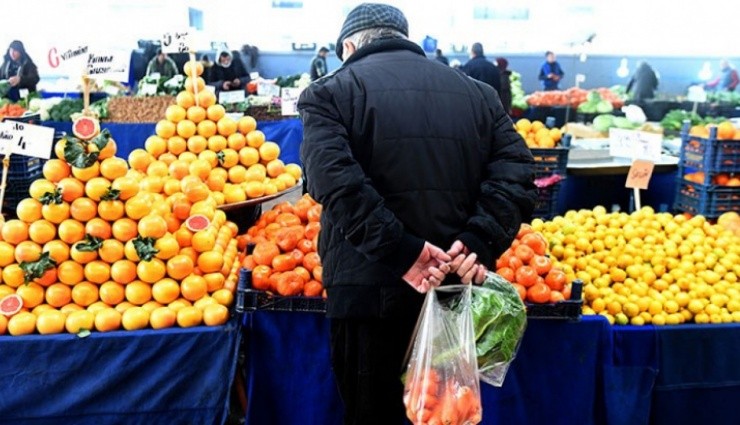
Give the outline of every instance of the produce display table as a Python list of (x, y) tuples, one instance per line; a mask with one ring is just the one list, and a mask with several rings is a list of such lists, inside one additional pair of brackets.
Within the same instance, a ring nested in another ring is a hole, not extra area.
[(6, 379), (0, 397), (0, 424), (17, 424), (34, 425), (139, 423), (144, 424), (164, 423), (171, 424), (222, 424), (227, 416), (229, 395), (236, 364), (236, 350), (240, 336), (238, 322), (234, 319), (224, 326), (216, 327), (175, 328), (163, 330), (119, 331), (104, 334), (94, 332), (84, 339), (68, 334), (40, 336), (0, 336), (0, 378)]
[[(581, 322), (575, 323), (540, 320), (531, 320), (519, 353), (501, 389), (483, 384), (484, 424), (537, 424), (550, 423), (554, 417), (567, 424), (586, 424), (603, 423), (598, 392), (593, 390), (599, 385), (604, 353), (602, 347), (608, 343), (609, 331), (608, 323), (600, 318), (584, 318)], [(247, 314), (244, 330), (248, 364), (246, 370), (249, 402), (247, 425), (278, 424), (329, 425), (342, 424), (342, 405), (331, 372), (329, 348), (329, 322), (322, 314), (260, 311)]]
[[(266, 139), (278, 143), (281, 149), (281, 159), (286, 163), (295, 163), (300, 164), (299, 148), (303, 135), (302, 125), (299, 119), (286, 119), (277, 121), (258, 123), (258, 128), (265, 133)], [(147, 138), (155, 133), (155, 123), (124, 123), (102, 122), (101, 129), (108, 129), (116, 142), (118, 151), (117, 156), (127, 158), (129, 153), (136, 148), (143, 148)], [(71, 122), (45, 122), (43, 125), (71, 134)]]
[[(684, 325), (672, 327), (653, 327), (610, 326), (604, 317), (587, 315), (579, 322), (530, 320), (522, 345), (502, 388), (483, 385), (484, 424), (541, 424), (545, 423), (629, 425), (652, 424), (695, 424), (699, 417), (713, 424), (734, 424), (738, 421), (732, 407), (740, 398), (740, 365), (736, 360), (740, 347), (740, 325)], [(248, 362), (246, 370), (250, 409), (247, 413), (247, 425), (276, 424), (341, 424), (342, 407), (331, 372), (329, 349), (329, 323), (321, 314), (259, 311), (247, 314), (244, 330)]]

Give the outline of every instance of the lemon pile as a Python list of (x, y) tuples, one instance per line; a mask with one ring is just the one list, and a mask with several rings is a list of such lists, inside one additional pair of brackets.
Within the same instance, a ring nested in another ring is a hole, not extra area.
[(570, 211), (547, 222), (537, 219), (532, 222), (532, 228), (543, 233), (550, 243), (549, 252), (555, 264), (564, 270), (569, 280), (580, 279), (584, 282), (584, 315), (601, 314), (613, 324), (652, 325), (674, 325), (684, 323), (723, 323), (740, 322), (740, 236), (722, 225), (709, 223), (705, 217), (656, 213), (650, 206), (630, 214), (621, 212), (609, 213), (601, 205), (591, 210)]

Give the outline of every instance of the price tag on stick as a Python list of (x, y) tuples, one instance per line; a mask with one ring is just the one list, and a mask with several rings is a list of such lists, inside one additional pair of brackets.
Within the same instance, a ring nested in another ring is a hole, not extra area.
[(635, 206), (636, 210), (641, 210), (640, 189), (647, 190), (654, 168), (654, 163), (651, 161), (637, 159), (639, 160), (634, 160), (629, 170), (625, 186), (627, 188), (632, 188), (634, 191)]
[(161, 40), (161, 48), (163, 53), (188, 53), (191, 49), (191, 35), (189, 29), (184, 31), (174, 31), (163, 33)]

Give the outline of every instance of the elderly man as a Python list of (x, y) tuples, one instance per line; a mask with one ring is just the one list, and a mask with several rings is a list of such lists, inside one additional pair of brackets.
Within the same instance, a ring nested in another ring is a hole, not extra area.
[(404, 359), (424, 298), (422, 293), (444, 282), (482, 282), (486, 268), (508, 247), (523, 221), (531, 215), (536, 199), (532, 156), (504, 110), (495, 91), (455, 70), (427, 60), (423, 49), (408, 40), (408, 22), (400, 10), (383, 4), (361, 4), (349, 13), (338, 37), (336, 54), (344, 63), (336, 72), (315, 82), (304, 91), (298, 103), (305, 130), (301, 150), (309, 193), (324, 205), (319, 246), (327, 295), (327, 314), (331, 321), (332, 364), (345, 408), (345, 424), (400, 424), (405, 417), (400, 376), (405, 367)]
[(487, 84), (494, 88), (499, 93), (501, 89), (500, 71), (495, 64), (485, 58), (482, 44), (477, 42), (472, 45), (470, 52), (470, 60), (461, 69), (470, 77)]

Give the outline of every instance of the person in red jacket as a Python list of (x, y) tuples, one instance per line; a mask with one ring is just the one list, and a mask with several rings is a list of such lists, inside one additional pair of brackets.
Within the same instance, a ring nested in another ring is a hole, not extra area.
[(705, 84), (705, 88), (714, 89), (718, 91), (734, 91), (740, 82), (740, 78), (736, 69), (725, 59), (720, 61), (720, 74), (713, 80)]

